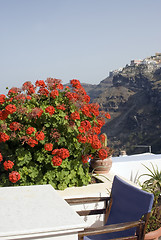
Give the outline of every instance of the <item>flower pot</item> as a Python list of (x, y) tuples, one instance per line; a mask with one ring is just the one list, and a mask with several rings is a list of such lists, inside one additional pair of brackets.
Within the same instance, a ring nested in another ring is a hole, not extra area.
[(102, 160), (99, 158), (95, 158), (91, 160), (91, 167), (93, 168), (93, 172), (98, 174), (102, 174), (107, 173), (109, 172), (112, 166), (112, 159), (110, 155), (109, 157), (103, 160)]

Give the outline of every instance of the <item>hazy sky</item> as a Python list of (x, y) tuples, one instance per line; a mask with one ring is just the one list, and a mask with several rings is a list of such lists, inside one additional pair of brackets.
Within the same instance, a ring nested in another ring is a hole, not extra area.
[(125, 66), (132, 59), (141, 59), (155, 54), (155, 52), (161, 52), (161, 0), (0, 0), (0, 93), (4, 93), (6, 87), (19, 87), (26, 81), (44, 80), (48, 77), (59, 78), (65, 83), (74, 78), (78, 79), (82, 82), (97, 84), (102, 80), (108, 76), (109, 71)]

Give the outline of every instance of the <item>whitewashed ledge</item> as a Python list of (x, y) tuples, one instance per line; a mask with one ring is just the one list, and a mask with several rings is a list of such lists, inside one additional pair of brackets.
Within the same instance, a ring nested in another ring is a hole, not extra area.
[(23, 240), (32, 239), (39, 240), (37, 239), (50, 240), (74, 240), (78, 239), (78, 232), (82, 230), (86, 227), (85, 223), (77, 214), (59, 195), (53, 188), (51, 185), (40, 185), (36, 186), (9, 187), (1, 187), (0, 190), (0, 239), (7, 240), (19, 239)]

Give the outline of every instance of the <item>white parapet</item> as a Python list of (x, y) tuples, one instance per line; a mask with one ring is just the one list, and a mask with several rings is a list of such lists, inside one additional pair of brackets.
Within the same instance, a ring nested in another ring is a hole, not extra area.
[(85, 223), (69, 205), (63, 199), (54, 189), (51, 185), (38, 185), (36, 186), (7, 187), (1, 187), (0, 190), (0, 239), (6, 240), (17, 239), (29, 239), (36, 240), (41, 239), (46, 240), (74, 240), (78, 239), (78, 232), (83, 230), (86, 225)]
[[(153, 171), (153, 166), (156, 170), (157, 167), (160, 172), (161, 170), (161, 154), (144, 153), (144, 154), (129, 155), (125, 155), (117, 157), (113, 157), (112, 160), (112, 171), (117, 175), (119, 175), (127, 179), (127, 180), (134, 181), (140, 176), (143, 174), (148, 174), (150, 173), (147, 169), (146, 167)], [(146, 175), (139, 178), (140, 183), (142, 183), (149, 178), (147, 175)]]

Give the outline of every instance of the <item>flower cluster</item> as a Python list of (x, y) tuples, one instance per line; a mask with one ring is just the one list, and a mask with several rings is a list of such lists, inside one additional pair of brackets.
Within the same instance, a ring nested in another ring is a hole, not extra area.
[(51, 183), (56, 189), (63, 189), (69, 186), (78, 186), (87, 184), (90, 180), (89, 171), (89, 160), (96, 155), (103, 159), (107, 158), (110, 154), (110, 148), (104, 145), (105, 139), (101, 132), (102, 127), (110, 117), (109, 113), (99, 111), (99, 105), (96, 103), (90, 103), (90, 98), (78, 80), (74, 79), (70, 81), (70, 86), (63, 87), (59, 79), (48, 78), (46, 81), (38, 80), (33, 84), (30, 82), (25, 82), (21, 88), (11, 88), (6, 96), (3, 94), (0, 95), (0, 186), (19, 185), (44, 184)]

